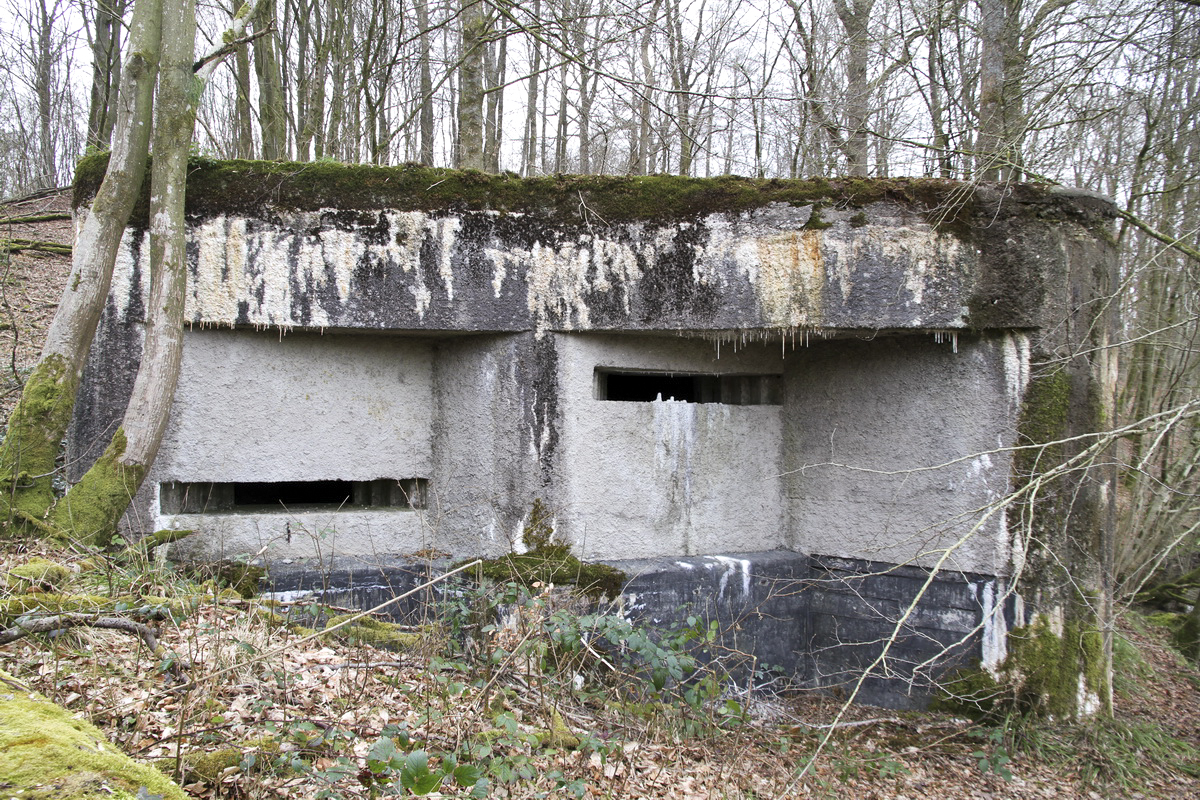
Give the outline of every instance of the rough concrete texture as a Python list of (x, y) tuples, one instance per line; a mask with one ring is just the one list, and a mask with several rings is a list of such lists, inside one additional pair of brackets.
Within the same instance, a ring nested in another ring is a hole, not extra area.
[[(857, 701), (892, 708), (921, 708), (928, 700), (930, 687), (948, 671), (981, 658), (990, 666), (1003, 656), (994, 647), (1014, 620), (1016, 598), (1004, 590), (1008, 583), (992, 576), (949, 571), (933, 574), (923, 569), (862, 560), (812, 556), (781, 550), (686, 557), (608, 560), (630, 577), (623, 593), (614, 603), (601, 602), (596, 609), (620, 615), (645, 628), (666, 634), (717, 625), (711, 648), (692, 646), (689, 652), (703, 661), (715, 658), (731, 683), (743, 689), (796, 687), (838, 689), (843, 697), (854, 691), (865, 668), (880, 655), (882, 643), (891, 641), (884, 661), (858, 687)], [(451, 561), (396, 558), (365, 560), (335, 556), (275, 565), (267, 587), (281, 599), (311, 598), (340, 607), (372, 608), (414, 588), (418, 592), (386, 609), (392, 620), (411, 624), (421, 622), (433, 607), (462, 589), (454, 580), (421, 589), (426, 580), (449, 569)], [(907, 619), (901, 619), (910, 604), (914, 607)]]
[(636, 558), (721, 552), (732, 548), (755, 551), (777, 549), (785, 544), (785, 512), (781, 482), (783, 405), (733, 405), (676, 401), (624, 402), (597, 400), (594, 393), (594, 370), (605, 367), (669, 373), (728, 373), (779, 374), (786, 364), (778, 347), (757, 345), (736, 353), (731, 346), (718, 359), (715, 344), (704, 340), (660, 337), (573, 334), (558, 337), (562, 442), (560, 491), (557, 495), (558, 529), (587, 558)]
[[(1007, 447), (1045, 439), (1030, 422), (1029, 385), (1065, 364), (1070, 401), (1057, 435), (1098, 429), (1111, 370), (1105, 363), (1102, 287), (1114, 261), (1102, 202), (1039, 189), (947, 188), (934, 206), (876, 191), (870, 200), (763, 202), (677, 213), (601, 219), (584, 200), (495, 210), (482, 199), (421, 209), (411, 195), (396, 207), (323, 208), (266, 201), (222, 211), (218, 198), (203, 198), (191, 224), (184, 370), (162, 455), (126, 520), (137, 531), (166, 526), (202, 529), (184, 543), (197, 556), (262, 553), (272, 561), (411, 554), (492, 555), (522, 547), (522, 528), (535, 498), (551, 509), (556, 533), (586, 559), (655, 558), (671, 563), (716, 553), (766, 552), (837, 558), (907, 570), (987, 577), (993, 598), (1010, 577), (1043, 607), (1061, 603), (1080, 584), (1104, 594), (1105, 476), (1095, 469), (1055, 492), (1064, 510), (1040, 531), (1089, 546), (1060, 551), (1080, 564), (1070, 577), (1030, 580), (1015, 510), (994, 505), (1021, 477)], [(144, 233), (130, 229), (118, 262), (111, 298), (93, 349), (70, 437), (73, 478), (96, 456), (120, 418), (140, 353), (148, 267)], [(161, 515), (156, 494), (160, 482), (367, 481), (381, 478), (429, 480), (428, 507)], [(780, 388), (776, 405), (606, 400), (596, 395), (597, 368), (635, 373), (772, 376)], [(960, 638), (969, 627), (971, 650), (998, 664), (1006, 628), (952, 603), (918, 624)], [(803, 614), (831, 613), (847, 601), (807, 591)], [(899, 588), (877, 580), (878, 591), (900, 603)], [(285, 175), (266, 197), (289, 197)], [(828, 658), (807, 671), (842, 669)]]
[[(661, 224), (639, 221), (572, 231), (533, 217), (386, 211), (349, 218), (332, 210), (279, 212), (266, 220), (219, 216), (193, 223), (186, 317), (195, 324), (338, 328), (457, 330), (647, 329), (964, 329), (971, 325), (968, 314), (977, 275), (982, 274), (981, 253), (901, 207), (884, 204), (873, 207), (867, 224), (854, 225), (851, 209), (822, 211), (823, 229), (807, 228), (814, 207), (777, 204), (741, 214), (711, 214), (692, 221)], [(130, 237), (118, 267), (113, 296), (120, 317), (138, 303), (133, 270), (141, 268), (132, 251), (138, 237)]]
[[(167, 434), (146, 483), (153, 487), (165, 482), (264, 482), (427, 478), (432, 474), (433, 346), (428, 340), (323, 334), (266, 335), (252, 331), (192, 331), (186, 335), (185, 355)], [(388, 552), (419, 550), (428, 533), (420, 511), (391, 509), (302, 511), (280, 507), (274, 512), (162, 515), (155, 497), (151, 502), (155, 528), (196, 528), (204, 530), (209, 545), (230, 553), (282, 552), (307, 557), (330, 551), (360, 552), (364, 545)]]
[(995, 505), (1008, 491), (1016, 423), (1027, 373), (1028, 346), (1024, 334), (958, 337), (957, 348), (927, 340), (888, 339), (823, 341), (789, 355), (784, 429), (784, 468), (791, 537), (786, 544), (797, 551), (899, 563), (1002, 575), (1009, 571), (1011, 545), (1004, 509)]

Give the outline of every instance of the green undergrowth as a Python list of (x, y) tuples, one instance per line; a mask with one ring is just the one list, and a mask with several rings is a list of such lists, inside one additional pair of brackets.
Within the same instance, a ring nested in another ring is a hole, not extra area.
[[(1079, 650), (1099, 647), (1099, 638), (1068, 629), (1061, 638), (1037, 627), (1016, 632), (1016, 656), (1027, 664), (1022, 686), (999, 681), (982, 669), (962, 670), (944, 685), (943, 695), (936, 700), (932, 709), (966, 715), (979, 722), (972, 735), (982, 743), (974, 754), (980, 769), (1011, 779), (1017, 757), (1030, 757), (1071, 770), (1085, 789), (1127, 793), (1145, 789), (1168, 772), (1200, 778), (1200, 749), (1178, 737), (1156, 722), (1115, 718), (1101, 713), (1071, 723), (1067, 708), (1046, 705), (1048, 697), (1060, 696), (1070, 687), (1078, 688), (1079, 662), (1073, 655), (1065, 659), (1068, 669), (1063, 669), (1065, 641), (1070, 637), (1079, 642)], [(1155, 679), (1155, 672), (1133, 639), (1117, 631), (1113, 644), (1113, 691), (1127, 697), (1145, 691), (1146, 683)], [(1135, 631), (1168, 624), (1167, 615), (1127, 612), (1125, 618)]]
[(1158, 724), (1101, 717), (1076, 725), (1025, 724), (1013, 727), (1011, 738), (1015, 750), (1034, 755), (1047, 762), (1069, 765), (1076, 770), (1084, 787), (1122, 788), (1130, 791), (1144, 788), (1151, 782), (1170, 772), (1200, 778), (1200, 750), (1173, 735)]
[(475, 577), (502, 584), (513, 582), (529, 588), (539, 585), (573, 586), (582, 594), (594, 600), (613, 599), (618, 597), (628, 577), (623, 571), (606, 564), (583, 562), (572, 554), (569, 545), (556, 541), (551, 510), (539, 499), (535, 499), (523, 529), (521, 538), (526, 552), (511, 552), (498, 558), (485, 561), (474, 570)]
[[(379, 648), (403, 652), (413, 650), (420, 646), (424, 638), (422, 634), (405, 628), (397, 624), (379, 620), (369, 616), (358, 616), (355, 612), (329, 618), (326, 627), (325, 638), (334, 638), (353, 644), (368, 644)], [(350, 624), (342, 625), (345, 621), (354, 619)], [(343, 626), (333, 630), (338, 624)]]

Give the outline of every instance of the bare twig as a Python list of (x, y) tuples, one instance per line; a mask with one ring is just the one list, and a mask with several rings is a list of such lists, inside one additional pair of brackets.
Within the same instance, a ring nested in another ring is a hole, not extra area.
[(144, 642), (152, 654), (159, 655), (160, 645), (154, 632), (149, 626), (123, 617), (104, 617), (89, 613), (70, 612), (20, 621), (16, 624), (0, 632), (0, 645), (4, 645), (33, 634), (50, 632), (78, 627), (86, 627), (115, 630), (137, 636)]

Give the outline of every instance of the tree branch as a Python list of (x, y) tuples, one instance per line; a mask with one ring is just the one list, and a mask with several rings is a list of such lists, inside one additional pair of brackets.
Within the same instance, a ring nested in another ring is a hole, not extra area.
[(6, 250), (10, 252), (18, 252), (26, 250), (32, 250), (62, 255), (69, 255), (73, 252), (71, 246), (53, 242), (18, 238), (10, 239), (0, 238), (0, 250)]
[(4, 645), (33, 634), (69, 629), (75, 627), (87, 627), (116, 630), (136, 636), (144, 642), (152, 654), (159, 655), (160, 645), (153, 631), (149, 626), (122, 617), (104, 617), (93, 614), (81, 613), (65, 613), (23, 621), (18, 621), (15, 625), (0, 632), (0, 645)]
[(250, 34), (233, 39), (225, 43), (219, 48), (205, 55), (193, 64), (193, 72), (199, 72), (211, 62), (223, 60), (227, 56), (233, 54), (242, 46), (251, 43), (260, 38), (274, 32), (276, 28), (274, 21), (266, 27)]

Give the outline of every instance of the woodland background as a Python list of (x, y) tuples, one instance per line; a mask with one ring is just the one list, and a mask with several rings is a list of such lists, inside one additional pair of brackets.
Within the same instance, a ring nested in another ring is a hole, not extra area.
[[(1169, 424), (1123, 440), (1117, 570), (1127, 594), (1156, 572), (1187, 573), (1197, 547), (1200, 429), (1197, 423), (1200, 181), (1200, 4), (1195, 0), (641, 0), (459, 0), (271, 0), (262, 5), (201, 99), (193, 148), (211, 157), (431, 164), (533, 175), (559, 172), (797, 177), (835, 175), (1059, 182), (1104, 193), (1125, 213), (1114, 230), (1123, 252), (1118, 296), (1122, 329), (1118, 426), (1166, 413)], [(77, 157), (109, 145), (131, 0), (0, 0), (0, 199), (69, 183)], [(235, 11), (236, 2), (199, 4), (198, 52), (210, 52)]]

